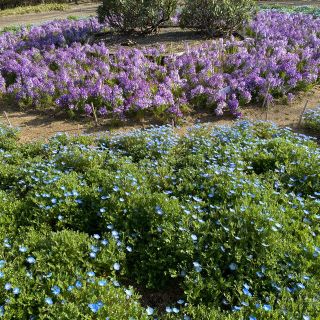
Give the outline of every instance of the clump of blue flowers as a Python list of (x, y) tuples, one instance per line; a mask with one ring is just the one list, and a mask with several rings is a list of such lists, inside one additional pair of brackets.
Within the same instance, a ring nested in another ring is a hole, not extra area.
[[(320, 150), (313, 138), (295, 134), (289, 128), (278, 128), (270, 123), (241, 121), (230, 127), (195, 126), (189, 129), (186, 134), (179, 136), (171, 126), (154, 127), (117, 136), (56, 136), (47, 143), (20, 144), (14, 134), (9, 145), (6, 129), (0, 135), (0, 317), (26, 319), (41, 317), (56, 319), (57, 314), (65, 314), (70, 319), (203, 319), (315, 319), (320, 314), (318, 285), (320, 281), (319, 269), (320, 247), (319, 237), (320, 205)], [(166, 299), (161, 305), (150, 295), (141, 300), (136, 288), (149, 288), (141, 291), (161, 293)]]

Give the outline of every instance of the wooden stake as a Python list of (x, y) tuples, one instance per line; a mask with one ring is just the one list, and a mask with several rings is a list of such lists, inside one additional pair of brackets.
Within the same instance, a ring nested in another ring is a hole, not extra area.
[(93, 113), (95, 124), (97, 127), (98, 125), (98, 121), (96, 113), (96, 110), (92, 102), (91, 104)]
[(307, 100), (304, 107), (299, 119), (298, 125), (298, 129), (300, 129), (301, 123), (302, 122), (303, 114), (304, 114), (309, 102), (309, 100)]
[(6, 112), (4, 111), (3, 113), (10, 127), (12, 127), (12, 125), (8, 116)]
[(270, 83), (268, 82), (267, 90), (263, 103), (262, 108), (266, 107), (266, 116), (265, 120), (268, 121), (268, 116), (269, 106), (268, 97), (270, 89)]

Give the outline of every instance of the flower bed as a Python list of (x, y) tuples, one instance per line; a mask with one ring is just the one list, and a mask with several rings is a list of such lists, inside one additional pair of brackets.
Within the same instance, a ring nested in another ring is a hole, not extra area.
[[(320, 152), (317, 144), (307, 137), (295, 135), (289, 129), (279, 129), (268, 123), (239, 122), (232, 128), (218, 128), (194, 127), (184, 136), (178, 137), (169, 126), (117, 136), (80, 136), (73, 139), (61, 134), (46, 143), (18, 144), (14, 130), (1, 127), (0, 136), (0, 315), (6, 319), (56, 319), (58, 314), (65, 319), (182, 319), (282, 319), (316, 319), (320, 312), (319, 296), (320, 220)], [(181, 291), (175, 300), (166, 300), (166, 307), (158, 311), (152, 303), (143, 307), (134, 287), (170, 290), (172, 283)]]
[[(227, 111), (236, 116), (241, 116), (241, 106), (250, 103), (258, 104), (266, 98), (270, 101), (275, 98), (287, 97), (290, 101), (295, 91), (306, 90), (319, 80), (319, 43), (320, 19), (316, 19), (310, 15), (296, 14), (288, 14), (268, 11), (259, 13), (251, 23), (246, 33), (250, 36), (243, 41), (232, 39), (227, 41), (219, 40), (186, 50), (183, 55), (167, 57), (164, 61), (159, 50), (142, 51), (135, 49), (120, 49), (111, 55), (104, 44), (87, 45), (78, 43), (85, 40), (92, 30), (98, 31), (102, 27), (93, 20), (88, 21), (55, 23), (42, 27), (35, 27), (29, 32), (2, 35), (0, 42), (5, 43), (1, 52), (0, 69), (0, 87), (4, 95), (18, 102), (21, 106), (42, 108), (53, 107), (75, 113), (95, 114), (98, 116), (125, 119), (134, 115), (150, 114), (162, 119), (173, 117), (180, 117), (188, 111), (204, 107), (220, 116)], [(154, 55), (154, 59), (149, 58), (150, 51)]]

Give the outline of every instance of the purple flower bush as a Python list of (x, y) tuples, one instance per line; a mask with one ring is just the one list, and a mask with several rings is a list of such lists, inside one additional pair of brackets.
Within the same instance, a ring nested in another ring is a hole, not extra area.
[[(228, 112), (237, 117), (241, 116), (240, 108), (246, 104), (286, 97), (291, 100), (295, 91), (307, 89), (318, 81), (320, 57), (320, 20), (310, 15), (281, 13), (273, 11), (261, 12), (251, 21), (247, 31), (248, 37), (242, 41), (232, 38), (228, 40), (222, 39), (193, 48), (186, 47), (185, 53), (180, 56), (173, 55), (163, 58), (163, 52), (157, 49), (145, 50), (119, 48), (116, 52), (111, 54), (103, 43), (90, 45), (84, 43), (89, 34), (104, 28), (94, 19), (79, 21), (68, 21), (54, 22), (38, 27), (34, 27), (29, 31), (24, 30), (16, 34), (6, 33), (0, 37), (0, 91), (24, 107), (53, 107), (74, 112), (91, 115), (95, 112), (98, 117), (107, 117), (124, 119), (137, 114), (150, 114), (159, 118), (180, 117), (188, 111), (204, 107), (218, 115)], [(6, 83), (4, 88), (2, 77)]]
[(17, 33), (7, 32), (0, 36), (0, 53), (2, 54), (8, 50), (14, 50), (19, 52), (33, 48), (37, 48), (44, 51), (56, 46), (62, 47), (63, 46), (67, 46), (75, 42), (84, 42), (90, 34), (101, 31), (103, 27), (94, 17), (89, 19), (77, 20), (55, 20), (39, 26), (32, 26), (29, 28), (26, 27)]

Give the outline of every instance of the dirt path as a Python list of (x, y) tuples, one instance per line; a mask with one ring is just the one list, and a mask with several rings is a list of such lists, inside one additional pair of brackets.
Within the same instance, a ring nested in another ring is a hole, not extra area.
[[(4, 115), (4, 111), (7, 113), (9, 120), (12, 125), (21, 129), (21, 141), (30, 141), (40, 139), (46, 139), (54, 135), (59, 132), (66, 132), (72, 135), (86, 133), (84, 134), (103, 132), (109, 130), (113, 132), (124, 131), (128, 131), (134, 129), (147, 127), (151, 124), (157, 124), (146, 120), (138, 122), (134, 121), (122, 125), (118, 128), (111, 124), (106, 120), (101, 122), (97, 128), (94, 125), (93, 119), (87, 118), (76, 120), (69, 120), (64, 117), (54, 115), (52, 111), (43, 112), (14, 110), (4, 105), (0, 105), (0, 123), (9, 123)], [(281, 126), (288, 126), (296, 129), (301, 114), (305, 104), (308, 100), (308, 108), (313, 108), (319, 105), (320, 101), (320, 85), (307, 93), (300, 94), (291, 105), (276, 104), (270, 107), (266, 117), (266, 110), (258, 107), (248, 107), (243, 109), (243, 115), (245, 119), (258, 120), (269, 120)], [(218, 125), (230, 125), (234, 120), (234, 118), (228, 117), (217, 118), (212, 113), (208, 112), (200, 112), (186, 118), (181, 126), (181, 131), (185, 131), (186, 128), (196, 123), (208, 123), (213, 126)]]
[(89, 3), (87, 4), (71, 5), (70, 4), (71, 8), (65, 11), (55, 11), (44, 13), (34, 13), (22, 15), (0, 17), (0, 28), (7, 26), (29, 24), (39, 24), (50, 20), (67, 18), (69, 16), (83, 16), (83, 17), (92, 15), (96, 16), (96, 10), (99, 4), (100, 3)]

